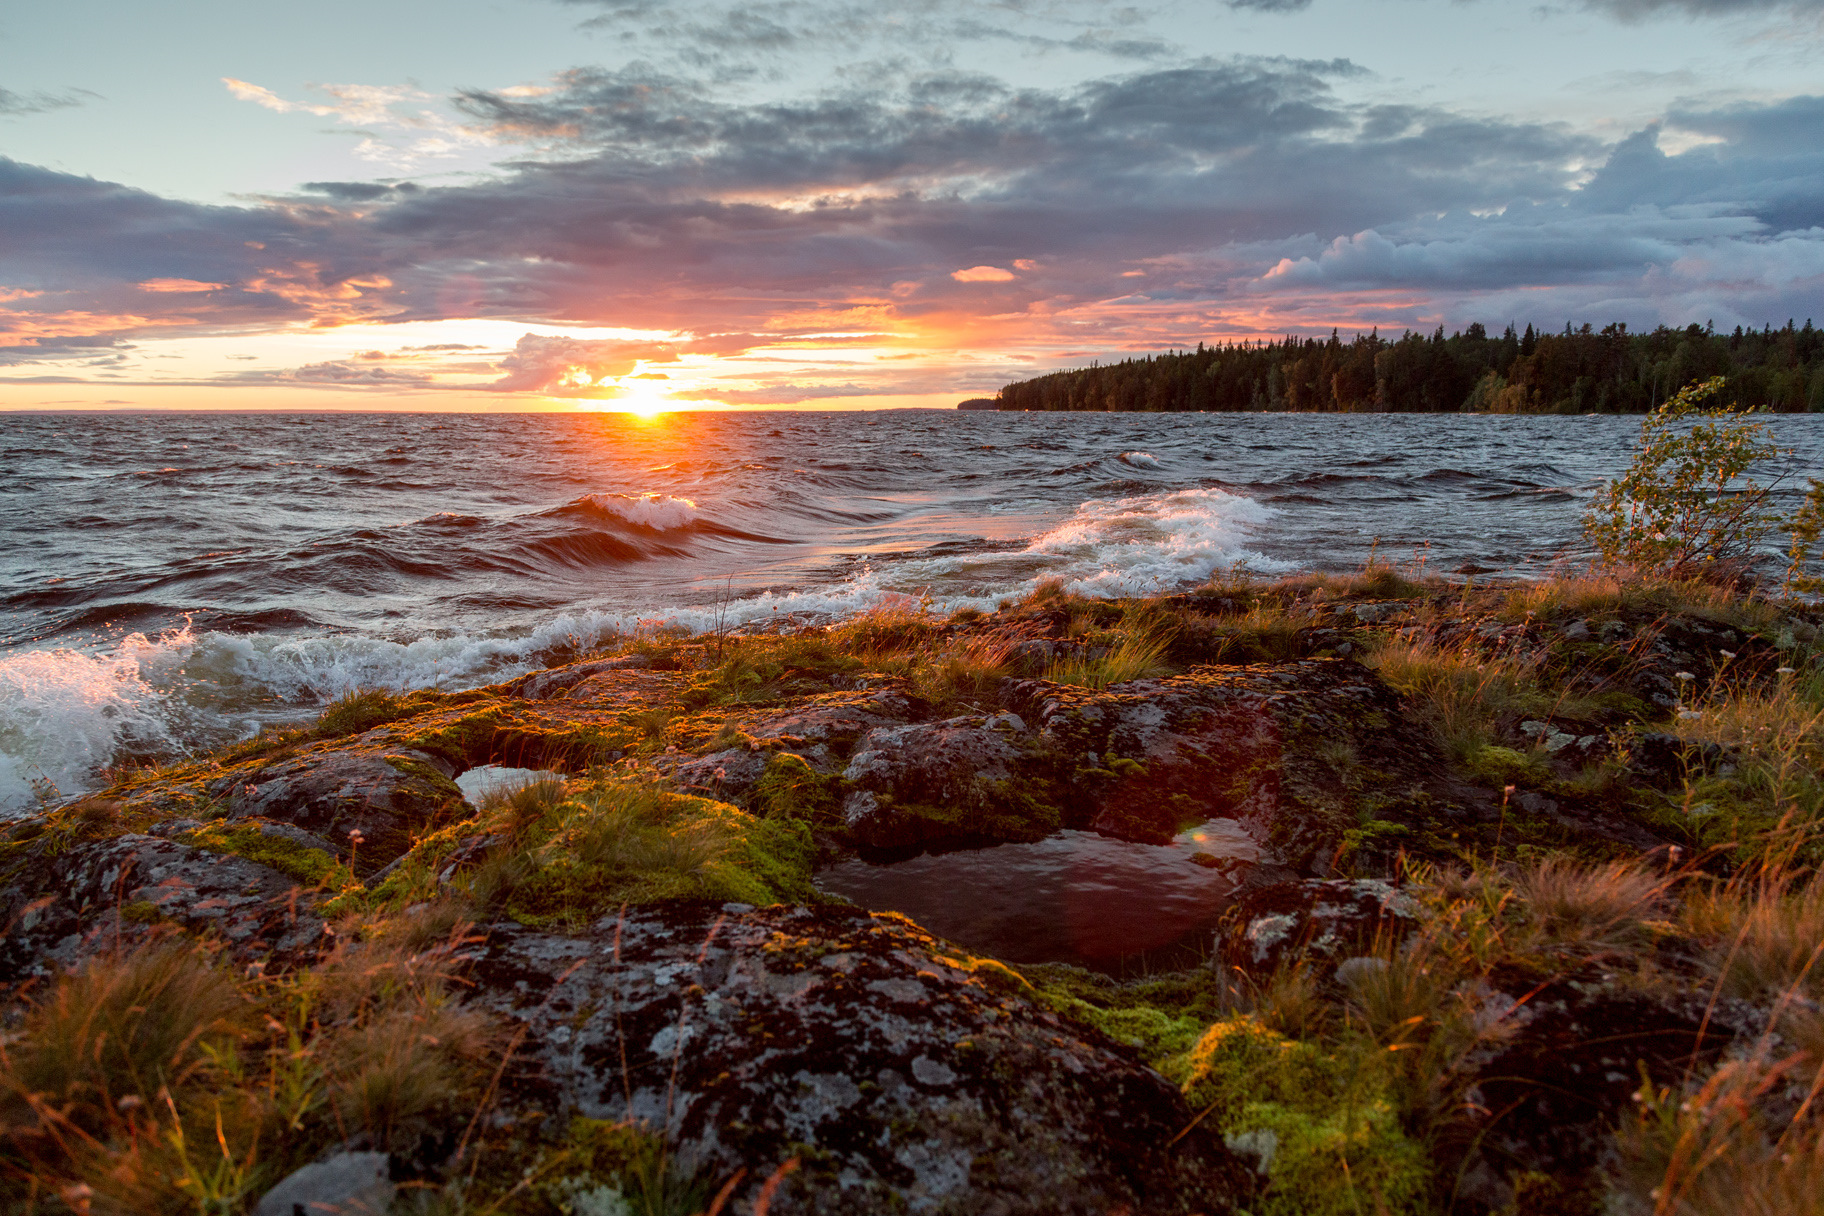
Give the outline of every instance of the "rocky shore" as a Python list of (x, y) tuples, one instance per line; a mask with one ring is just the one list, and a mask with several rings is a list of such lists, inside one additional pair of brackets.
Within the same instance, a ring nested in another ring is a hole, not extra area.
[[(0, 1183), (8, 1212), (269, 1211), (1188, 1213), (1653, 1211), (1684, 1136), (1707, 1135), (1702, 1094), (1762, 1055), (1767, 1143), (1807, 1120), (1824, 1042), (1803, 916), (1824, 917), (1818, 882), (1821, 694), (1815, 612), (1691, 585), (1586, 580), (1481, 589), (1412, 582), (1382, 569), (1130, 602), (1084, 601), (1050, 590), (996, 612), (939, 617), (911, 604), (831, 627), (704, 637), (649, 636), (487, 689), (347, 696), (310, 727), (267, 733), (215, 755), (115, 775), (108, 789), (8, 825), (0, 842), (0, 984), (7, 994)], [(1219, 867), (1233, 882), (1219, 922), (1189, 958), (1094, 967), (1007, 957), (820, 891), (820, 869), (1081, 833), (1162, 847), (1215, 819), (1238, 826), (1250, 849), (1170, 854), (1160, 865)], [(520, 788), (468, 798), (455, 779), (491, 765), (548, 774)]]

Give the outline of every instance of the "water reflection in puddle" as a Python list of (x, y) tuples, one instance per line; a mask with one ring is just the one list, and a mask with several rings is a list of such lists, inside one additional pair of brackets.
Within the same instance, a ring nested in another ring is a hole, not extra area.
[(1135, 844), (1083, 831), (1064, 831), (1041, 841), (925, 855), (882, 865), (853, 859), (823, 870), (816, 877), (818, 887), (872, 910), (901, 912), (932, 932), (975, 951), (1016, 963), (1067, 962), (1115, 973), (1189, 964), (1208, 953), (1211, 931), (1236, 889), (1233, 878), (1191, 860), (1196, 851), (1247, 862), (1258, 858), (1256, 844), (1232, 821), (1214, 820), (1181, 835), (1170, 845)]

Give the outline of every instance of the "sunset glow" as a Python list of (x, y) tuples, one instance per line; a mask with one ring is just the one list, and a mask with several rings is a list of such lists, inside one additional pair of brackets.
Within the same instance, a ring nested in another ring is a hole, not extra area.
[[(885, 10), (864, 18), (810, 4), (693, 0), (660, 22), (644, 6), (526, 4), (511, 27), (484, 5), (435, 48), (397, 37), (385, 69), (288, 17), (282, 55), (219, 30), (40, 14), (41, 41), (82, 40), (84, 56), (44, 54), (0, 93), (7, 154), (0, 175), (0, 409), (100, 406), (498, 410), (829, 408), (946, 405), (1049, 370), (1210, 343), (1512, 323), (1761, 326), (1824, 312), (1824, 202), (1814, 191), (1824, 113), (1814, 74), (1823, 29), (1768, 1), (1590, 0), (1549, 12), (1419, 0), (1402, 16), (1331, 0), (1126, 8), (1119, 22), (1096, 0), (997, 8), (993, 20), (943, 0), (915, 28)], [(208, 158), (148, 158), (161, 104), (210, 137)], [(130, 100), (111, 81), (129, 64), (163, 83)], [(766, 40), (710, 36), (768, 21)]]

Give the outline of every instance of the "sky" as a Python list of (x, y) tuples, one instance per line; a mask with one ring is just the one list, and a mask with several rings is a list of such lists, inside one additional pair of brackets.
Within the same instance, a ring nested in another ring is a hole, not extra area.
[(570, 410), (940, 407), (1046, 371), (1184, 346), (1305, 334), (1584, 324), (1760, 326), (1824, 318), (1824, 0), (1575, 0), (1539, 5), (1491, 0), (904, 0), (319, 0), (306, 6), (258, 0), (62, 0), (0, 10), (0, 409), (128, 408)]

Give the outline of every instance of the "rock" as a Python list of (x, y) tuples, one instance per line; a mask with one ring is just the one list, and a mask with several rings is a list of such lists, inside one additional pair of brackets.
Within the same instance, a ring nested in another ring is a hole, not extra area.
[(948, 838), (1038, 839), (1060, 826), (1054, 815), (1023, 814), (1012, 783), (1022, 763), (1022, 751), (1010, 740), (1008, 719), (1019, 721), (1016, 715), (1002, 714), (993, 719), (964, 717), (872, 731), (859, 746), (842, 777), (852, 788), (842, 810), (850, 834), (861, 846), (902, 849)]
[(254, 1216), (385, 1216), (393, 1201), (396, 1189), (389, 1175), (389, 1160), (386, 1153), (348, 1153), (341, 1153), (293, 1172), (269, 1191), (258, 1203)]
[(675, 904), (633, 909), (576, 937), (496, 925), (469, 972), (476, 1003), (526, 1031), (503, 1091), (512, 1116), (561, 1135), (573, 1117), (640, 1120), (667, 1132), (680, 1162), (720, 1181), (744, 1167), (747, 1181), (731, 1210), (746, 1211), (760, 1182), (791, 1156), (802, 1162), (773, 1200), (773, 1216), (910, 1211), (1021, 1213), (1223, 1213), (1248, 1196), (1253, 1183), (1214, 1133), (1197, 1126), (1172, 1143), (1193, 1118), (1174, 1085), (1138, 1063), (1132, 1052), (1022, 996), (1023, 982), (1004, 968), (954, 956), (906, 920), (837, 907), (751, 909)]
[(1588, 622), (1583, 620), (1576, 620), (1564, 626), (1561, 630), (1562, 637), (1568, 642), (1586, 642), (1591, 639), (1592, 633)]
[(350, 855), (350, 832), (361, 832), (361, 843), (353, 852), (363, 872), (377, 869), (409, 850), (415, 834), (434, 821), (439, 811), (462, 796), (452, 779), (456, 768), (443, 758), (416, 750), (389, 751), (357, 743), (326, 750), (313, 750), (243, 774), (217, 780), (207, 787), (210, 794), (227, 805), (232, 818), (257, 818), (290, 825), (330, 843), (342, 857)]
[(1546, 985), (1522, 981), (1487, 995), (1479, 1021), (1498, 1028), (1473, 1063), (1479, 1080), (1466, 1099), (1497, 1116), (1479, 1133), (1484, 1156), (1499, 1165), (1499, 1173), (1536, 1171), (1564, 1181), (1597, 1169), (1609, 1142), (1605, 1134), (1632, 1105), (1644, 1067), (1657, 1086), (1676, 1086), (1693, 1073), (1695, 1061), (1715, 1056), (1732, 1037), (1720, 1024), (1723, 1010), (1715, 1010), (1708, 1047), (1700, 1036), (1708, 993), (1685, 994), (1686, 1008), (1675, 1008), (1647, 994), (1598, 989), (1587, 983), (1555, 979)]
[(1724, 748), (1714, 743), (1689, 741), (1664, 732), (1645, 732), (1628, 741), (1626, 747), (1627, 764), (1635, 773), (1658, 784), (1675, 784), (1688, 776), (1712, 769), (1723, 763), (1727, 754)]
[(313, 913), (314, 899), (301, 894), (296, 881), (265, 866), (235, 855), (213, 853), (177, 841), (132, 833), (100, 841), (80, 842), (26, 870), (8, 886), (0, 921), (8, 930), (0, 940), (0, 986), (75, 966), (90, 955), (141, 939), (165, 921), (191, 932), (219, 935), (233, 958), (242, 964), (289, 965), (314, 958), (324, 941), (324, 925)]
[(681, 791), (725, 801), (745, 803), (766, 768), (767, 754), (736, 748), (679, 760), (675, 757), (662, 757), (655, 761), (655, 769), (667, 776)]
[(917, 708), (909, 697), (895, 689), (825, 695), (784, 711), (770, 711), (741, 725), (756, 740), (784, 739), (832, 748), (844, 752), (869, 731), (906, 724), (915, 719)]
[(1301, 958), (1321, 968), (1348, 956), (1360, 954), (1381, 943), (1400, 940), (1416, 927), (1421, 910), (1415, 900), (1388, 881), (1372, 879), (1303, 880), (1275, 884), (1244, 893), (1232, 906), (1220, 944), (1225, 963), (1262, 976)]
[(614, 671), (651, 669), (653, 663), (646, 655), (630, 654), (606, 659), (577, 663), (563, 667), (529, 673), (505, 684), (502, 690), (506, 695), (534, 700), (555, 698), (591, 677)]
[(1239, 819), (1275, 862), (1321, 876), (1337, 863), (1346, 832), (1388, 808), (1428, 804), (1439, 765), (1424, 729), (1401, 722), (1401, 702), (1372, 671), (1347, 658), (1313, 659), (1270, 666), (1196, 668), (1181, 676), (1132, 682), (1097, 691), (1026, 680), (1004, 689), (1003, 702), (1037, 726), (1036, 750), (1066, 758), (1054, 771), (1055, 791), (1069, 824), (1081, 822), (1109, 835), (1149, 843), (1166, 843), (1182, 827), (1216, 817)]

